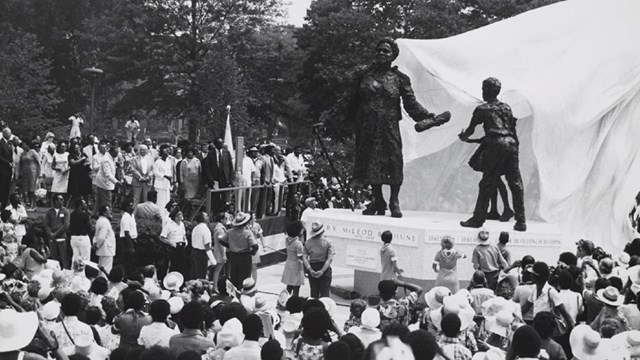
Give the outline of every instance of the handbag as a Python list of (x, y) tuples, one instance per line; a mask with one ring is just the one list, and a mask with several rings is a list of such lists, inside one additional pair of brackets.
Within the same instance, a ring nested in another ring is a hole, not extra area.
[(551, 337), (557, 337), (565, 335), (567, 333), (568, 327), (565, 319), (563, 315), (556, 309), (555, 304), (551, 301), (550, 292), (551, 288), (548, 291), (548, 300), (551, 308), (551, 312), (556, 320), (556, 324)]

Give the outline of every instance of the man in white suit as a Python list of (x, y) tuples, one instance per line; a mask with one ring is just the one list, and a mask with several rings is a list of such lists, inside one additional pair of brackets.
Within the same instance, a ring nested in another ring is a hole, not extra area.
[(145, 145), (139, 145), (138, 154), (134, 158), (131, 165), (132, 177), (133, 199), (133, 207), (135, 208), (139, 203), (147, 201), (147, 192), (152, 189), (153, 181), (153, 171), (154, 159), (152, 159), (147, 146)]

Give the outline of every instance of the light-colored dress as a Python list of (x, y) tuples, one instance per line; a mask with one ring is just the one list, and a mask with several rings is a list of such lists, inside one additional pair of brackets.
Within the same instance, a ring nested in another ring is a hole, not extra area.
[(194, 198), (197, 194), (200, 186), (201, 166), (200, 160), (196, 158), (190, 159), (186, 158), (181, 161), (180, 167), (180, 172), (181, 182), (184, 184), (185, 198), (190, 199)]
[(459, 284), (457, 272), (457, 263), (458, 259), (463, 258), (463, 254), (454, 249), (449, 250), (441, 249), (436, 254), (433, 262), (439, 264), (439, 271), (437, 275), (435, 286), (443, 286), (449, 288), (452, 294), (458, 293), (459, 288)]
[(264, 244), (263, 244), (261, 239), (262, 239), (263, 230), (259, 223), (255, 222), (251, 227), (252, 232), (253, 232), (257, 242), (258, 242), (259, 248), (255, 255), (252, 255), (252, 264), (259, 264), (261, 260), (261, 253), (263, 252), (263, 248)]
[(302, 256), (304, 252), (302, 244), (298, 237), (291, 238), (287, 237), (286, 242), (286, 248), (287, 256), (281, 280), (285, 285), (296, 286), (300, 286), (304, 284), (304, 276)]
[(40, 175), (40, 156), (35, 149), (31, 149), (21, 157), (20, 164), (20, 174), (22, 181), (22, 187), (24, 192), (35, 192), (36, 188), (36, 184), (38, 179)]
[(68, 186), (69, 172), (63, 173), (63, 171), (69, 169), (68, 153), (61, 153), (56, 152), (53, 156), (53, 161), (52, 165), (53, 173), (53, 180), (51, 190), (52, 193), (62, 193), (66, 194)]
[(72, 116), (68, 119), (72, 124), (69, 137), (71, 139), (81, 137), (80, 124), (84, 124), (84, 120), (80, 117)]
[(153, 168), (153, 172), (155, 176), (154, 183), (154, 187), (157, 193), (157, 199), (156, 203), (160, 208), (163, 213), (166, 212), (165, 208), (170, 199), (171, 181), (165, 177), (173, 177), (172, 165), (168, 159), (165, 161), (160, 158), (155, 161)]

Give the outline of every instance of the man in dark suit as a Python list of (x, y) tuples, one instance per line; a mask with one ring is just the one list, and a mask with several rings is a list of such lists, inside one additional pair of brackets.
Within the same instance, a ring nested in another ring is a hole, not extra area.
[[(234, 170), (233, 161), (230, 152), (224, 148), (224, 141), (219, 138), (214, 141), (214, 147), (209, 147), (209, 151), (204, 163), (203, 170), (205, 182), (210, 189), (221, 189), (229, 187), (233, 185), (235, 171)], [(212, 207), (216, 213), (224, 209), (224, 204), (230, 197), (230, 192), (222, 192), (212, 194)]]
[(15, 165), (13, 161), (13, 146), (11, 142), (12, 134), (10, 128), (4, 127), (2, 131), (3, 134), (0, 140), (0, 202), (3, 208), (9, 205), (9, 199), (13, 169)]
[(48, 242), (52, 258), (59, 261), (61, 268), (66, 269), (70, 269), (70, 258), (68, 248), (67, 232), (70, 225), (70, 213), (63, 205), (64, 200), (61, 194), (58, 194), (53, 197), (53, 207), (47, 211), (43, 220), (45, 230), (48, 238)]

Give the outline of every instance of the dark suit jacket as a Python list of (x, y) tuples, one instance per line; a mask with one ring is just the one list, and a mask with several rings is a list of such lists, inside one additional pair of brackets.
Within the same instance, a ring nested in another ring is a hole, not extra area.
[(12, 173), (12, 169), (11, 165), (13, 162), (13, 147), (11, 143), (0, 136), (0, 174), (4, 174), (4, 175), (8, 174), (10, 176)]
[(210, 151), (204, 161), (203, 168), (203, 172), (206, 183), (212, 188), (214, 181), (218, 181), (220, 188), (228, 187), (233, 183), (234, 171), (233, 163), (230, 152), (226, 149), (222, 149), (222, 153), (219, 160), (217, 158), (217, 150)]
[(47, 232), (51, 232), (53, 236), (51, 239), (66, 238), (66, 233), (69, 228), (70, 222), (70, 214), (68, 209), (63, 207), (59, 210), (57, 216), (55, 209), (52, 208), (47, 211), (44, 216), (44, 225)]

